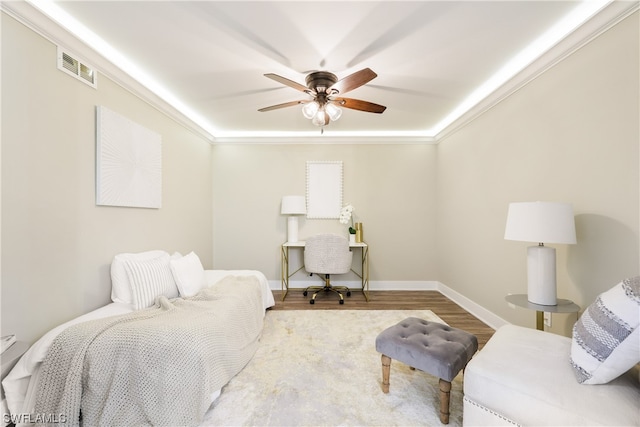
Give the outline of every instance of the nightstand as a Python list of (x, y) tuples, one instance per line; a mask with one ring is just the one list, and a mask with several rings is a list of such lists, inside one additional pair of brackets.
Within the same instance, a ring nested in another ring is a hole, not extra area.
[(526, 294), (510, 294), (505, 297), (505, 300), (509, 303), (524, 308), (536, 311), (536, 329), (540, 330), (544, 330), (544, 312), (557, 313), (579, 313), (580, 307), (571, 301), (564, 299), (557, 299), (557, 305), (552, 306), (548, 305), (540, 305), (529, 302)]

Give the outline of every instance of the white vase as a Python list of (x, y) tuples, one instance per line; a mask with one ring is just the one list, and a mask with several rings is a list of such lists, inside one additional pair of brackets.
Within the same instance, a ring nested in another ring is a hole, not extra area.
[(354, 234), (349, 234), (349, 245), (350, 243), (352, 245), (356, 243), (356, 235)]

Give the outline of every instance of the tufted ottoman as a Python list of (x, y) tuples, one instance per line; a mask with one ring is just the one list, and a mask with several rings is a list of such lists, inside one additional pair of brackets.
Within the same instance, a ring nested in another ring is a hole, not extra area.
[(409, 365), (411, 368), (421, 370), (439, 378), (440, 398), (440, 419), (442, 423), (449, 424), (449, 406), (451, 382), (462, 369), (466, 366), (478, 349), (478, 342), (475, 336), (462, 330), (451, 327), (440, 323), (427, 321), (419, 318), (410, 317), (383, 331), (376, 337), (376, 350), (382, 354), (383, 392), (388, 394), (391, 358)]

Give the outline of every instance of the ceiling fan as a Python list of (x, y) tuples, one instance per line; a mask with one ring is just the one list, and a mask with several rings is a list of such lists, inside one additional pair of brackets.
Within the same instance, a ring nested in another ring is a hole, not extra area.
[(303, 105), (302, 112), (305, 117), (312, 120), (314, 125), (323, 127), (331, 122), (339, 119), (342, 113), (340, 107), (379, 114), (385, 111), (386, 107), (375, 103), (351, 98), (343, 98), (342, 95), (367, 83), (378, 75), (370, 69), (365, 68), (339, 80), (335, 74), (325, 71), (312, 72), (306, 76), (306, 86), (273, 73), (265, 74), (264, 76), (290, 87), (310, 95), (312, 99), (292, 101), (259, 109), (258, 111), (263, 112), (298, 105)]

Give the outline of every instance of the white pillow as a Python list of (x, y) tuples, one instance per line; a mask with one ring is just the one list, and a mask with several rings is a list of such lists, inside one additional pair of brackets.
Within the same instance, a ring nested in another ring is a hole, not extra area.
[(191, 252), (180, 259), (172, 259), (170, 262), (170, 267), (175, 281), (182, 297), (189, 297), (195, 295), (206, 285), (204, 269), (199, 258), (194, 252)]
[(111, 298), (113, 302), (129, 304), (133, 304), (133, 297), (131, 289), (131, 285), (125, 267), (125, 260), (147, 260), (157, 258), (167, 254), (167, 252), (160, 250), (154, 250), (140, 253), (123, 253), (115, 256), (111, 265), (111, 275), (112, 287)]
[(588, 307), (574, 326), (570, 361), (579, 384), (604, 384), (616, 378), (640, 362), (640, 276), (632, 278), (626, 279), (611, 289), (599, 295), (595, 302)]
[(174, 298), (179, 296), (178, 291), (170, 267), (170, 257), (167, 253), (157, 258), (142, 260), (135, 260), (129, 259), (124, 261), (125, 269), (130, 282), (133, 299), (133, 305), (135, 309), (141, 309), (149, 307), (154, 304), (156, 297), (163, 295), (169, 298)]

